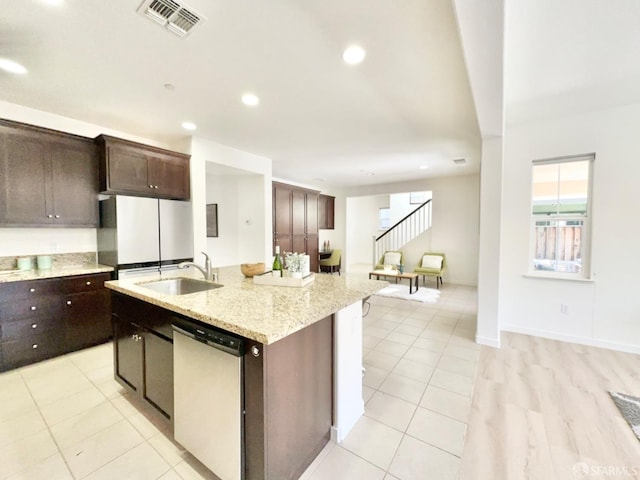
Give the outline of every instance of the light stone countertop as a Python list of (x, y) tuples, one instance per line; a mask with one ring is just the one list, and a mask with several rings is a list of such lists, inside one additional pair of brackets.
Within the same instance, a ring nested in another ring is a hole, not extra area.
[(50, 269), (41, 270), (37, 269), (25, 270), (9, 269), (11, 270), (0, 270), (0, 283), (6, 283), (20, 281), (24, 281), (54, 278), (89, 274), (93, 274), (114, 271), (113, 267), (94, 263), (82, 264), (62, 266), (53, 267)]
[[(218, 268), (218, 283), (225, 286), (212, 290), (183, 295), (170, 295), (158, 293), (142, 286), (146, 282), (160, 279), (159, 275), (106, 282), (105, 286), (113, 290), (254, 340), (264, 344), (271, 344), (379, 291), (388, 285), (387, 281), (369, 280), (359, 275), (341, 275), (315, 274), (315, 281), (304, 287), (289, 287), (254, 285), (253, 280), (242, 275), (239, 266)], [(179, 271), (164, 275), (160, 278), (183, 277), (203, 278), (198, 271), (188, 274)]]

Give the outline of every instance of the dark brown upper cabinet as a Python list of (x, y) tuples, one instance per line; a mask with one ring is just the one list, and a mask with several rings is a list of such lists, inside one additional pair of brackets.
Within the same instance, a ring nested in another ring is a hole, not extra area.
[(100, 159), (99, 164), (101, 193), (121, 194), (159, 198), (186, 200), (190, 199), (190, 180), (189, 155), (179, 153), (112, 137), (105, 135), (101, 135), (95, 139), (99, 149)]
[(98, 223), (98, 166), (97, 149), (92, 139), (0, 119), (0, 226), (7, 227), (96, 227)]
[(335, 197), (322, 194), (320, 194), (318, 198), (318, 223), (319, 229), (335, 229)]

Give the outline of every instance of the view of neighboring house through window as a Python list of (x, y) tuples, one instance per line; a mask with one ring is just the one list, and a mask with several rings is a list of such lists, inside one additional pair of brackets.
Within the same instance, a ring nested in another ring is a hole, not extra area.
[(532, 270), (564, 274), (569, 277), (588, 278), (591, 192), (591, 173), (595, 154), (533, 161), (532, 209)]

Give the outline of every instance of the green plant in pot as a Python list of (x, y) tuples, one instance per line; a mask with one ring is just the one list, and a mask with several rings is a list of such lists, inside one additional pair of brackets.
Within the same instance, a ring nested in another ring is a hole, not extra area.
[(290, 277), (298, 278), (302, 278), (302, 266), (304, 254), (292, 252), (286, 252), (285, 255), (285, 267), (288, 272)]

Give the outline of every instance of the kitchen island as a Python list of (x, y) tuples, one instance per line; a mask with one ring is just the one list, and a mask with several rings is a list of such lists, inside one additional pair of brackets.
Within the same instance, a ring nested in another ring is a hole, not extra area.
[[(242, 414), (240, 431), (242, 454), (239, 478), (251, 479), (297, 479), (330, 439), (341, 441), (364, 411), (362, 396), (362, 301), (388, 284), (355, 276), (316, 275), (314, 283), (302, 288), (254, 285), (252, 279), (244, 278), (237, 267), (219, 268), (218, 282), (222, 288), (183, 295), (162, 294), (145, 287), (145, 283), (155, 281), (159, 278), (145, 278), (107, 282), (106, 286), (114, 291), (114, 347), (116, 380), (127, 387), (132, 383), (123, 379), (118, 363), (128, 356), (127, 343), (139, 343), (141, 335), (125, 328), (119, 334), (117, 325), (144, 324), (151, 318), (165, 330), (159, 333), (165, 341), (173, 343), (165, 323), (187, 321), (201, 327), (211, 327), (242, 338), (244, 348), (241, 362)], [(140, 375), (155, 379), (151, 389), (157, 388), (160, 379), (169, 382), (165, 367), (161, 373)], [(166, 399), (163, 414), (174, 424), (173, 402)], [(211, 431), (212, 448), (216, 448), (216, 432)], [(151, 334), (149, 346), (157, 342), (157, 335)], [(164, 361), (168, 360), (169, 349), (165, 348)], [(163, 404), (152, 397), (151, 405)], [(176, 406), (175, 417), (181, 416), (180, 409)], [(142, 386), (140, 390), (145, 393), (149, 388)], [(179, 270), (173, 276), (183, 276)]]

